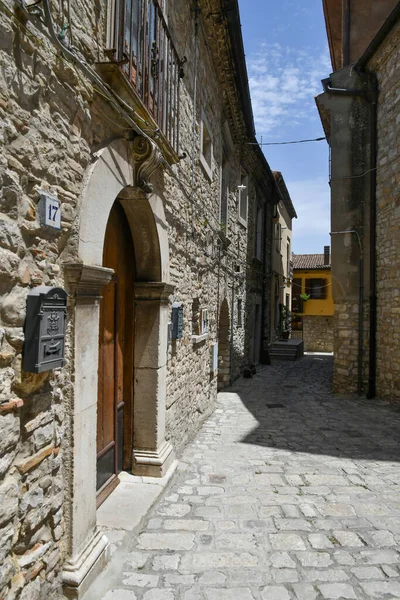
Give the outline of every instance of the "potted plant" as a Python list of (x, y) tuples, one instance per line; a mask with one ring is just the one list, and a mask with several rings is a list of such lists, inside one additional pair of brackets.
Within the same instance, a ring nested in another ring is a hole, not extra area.
[(292, 317), (290, 310), (283, 304), (281, 304), (281, 323), (280, 321), (281, 337), (283, 339), (289, 339), (291, 331), (291, 315)]

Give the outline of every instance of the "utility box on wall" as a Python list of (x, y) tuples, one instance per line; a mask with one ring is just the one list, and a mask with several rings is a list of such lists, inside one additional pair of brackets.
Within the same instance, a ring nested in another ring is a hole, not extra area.
[(25, 340), (23, 358), (23, 369), (28, 372), (38, 373), (64, 366), (64, 354), (67, 294), (62, 288), (39, 286), (29, 292), (27, 299), (25, 330)]
[(172, 336), (172, 340), (181, 339), (183, 335), (183, 305), (175, 301), (172, 305)]

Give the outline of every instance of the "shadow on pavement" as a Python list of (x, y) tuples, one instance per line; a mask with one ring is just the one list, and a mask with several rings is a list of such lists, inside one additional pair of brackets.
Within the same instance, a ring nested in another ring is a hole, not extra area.
[(237, 393), (246, 407), (258, 421), (258, 427), (240, 441), (243, 443), (314, 454), (357, 459), (400, 461), (400, 406), (391, 405), (380, 400), (337, 395), (331, 392), (333, 356), (310, 355), (294, 362), (277, 361), (272, 365), (261, 369), (253, 379), (237, 381), (231, 388), (223, 391)]

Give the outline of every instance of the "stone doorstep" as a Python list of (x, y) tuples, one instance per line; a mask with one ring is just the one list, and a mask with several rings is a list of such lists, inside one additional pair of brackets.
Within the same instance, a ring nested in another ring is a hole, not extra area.
[(110, 540), (105, 552), (96, 561), (78, 588), (66, 588), (64, 593), (67, 598), (82, 599), (88, 594), (89, 598), (96, 597), (96, 581), (98, 576), (105, 572), (108, 566), (113, 570), (113, 555), (118, 547), (113, 544), (113, 540), (118, 539), (117, 546), (121, 545), (128, 533), (138, 526), (148, 513), (168, 484), (178, 465), (178, 461), (174, 460), (164, 477), (159, 478), (136, 476), (123, 471), (119, 476), (120, 483), (97, 510), (97, 526)]

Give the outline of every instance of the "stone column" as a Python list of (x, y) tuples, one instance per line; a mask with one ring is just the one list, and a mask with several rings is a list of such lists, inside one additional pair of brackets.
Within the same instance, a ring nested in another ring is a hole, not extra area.
[(134, 289), (135, 297), (134, 372), (135, 382), (134, 393), (133, 444), (133, 473), (137, 475), (160, 477), (164, 475), (173, 461), (173, 448), (165, 439), (166, 381), (167, 341), (169, 316), (168, 309), (169, 297), (173, 292), (174, 286), (161, 282), (147, 283), (137, 282)]
[(97, 424), (99, 312), (100, 291), (111, 279), (114, 270), (108, 268), (78, 264), (64, 264), (66, 280), (75, 300), (74, 339), (74, 363), (72, 371), (75, 379), (74, 388), (74, 397), (71, 418), (72, 441), (71, 455), (72, 473), (70, 520), (71, 539), (70, 544), (70, 558), (63, 568), (62, 578), (66, 595), (70, 598), (80, 598), (103, 567), (107, 559), (108, 539), (96, 528), (96, 446)]

